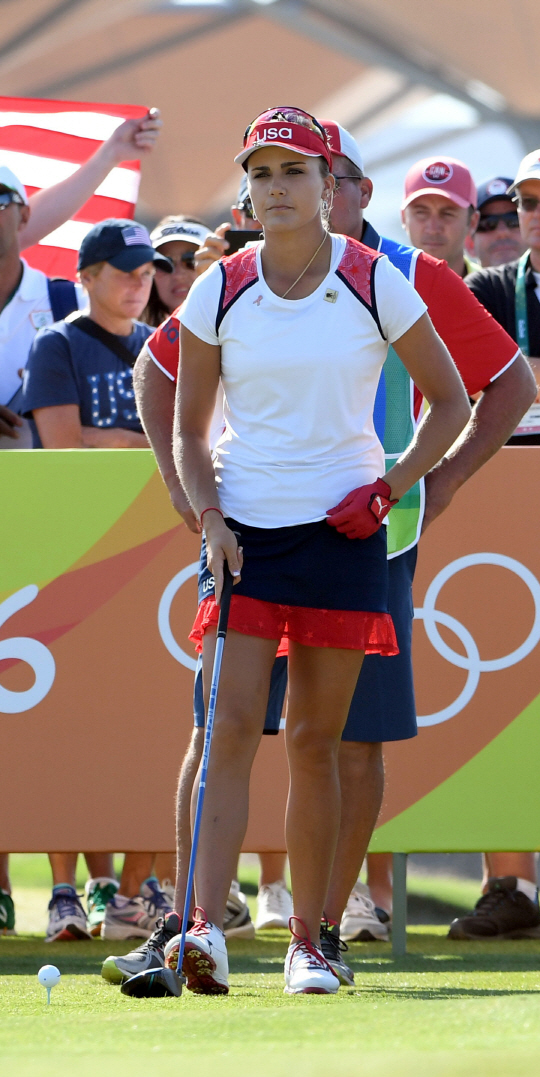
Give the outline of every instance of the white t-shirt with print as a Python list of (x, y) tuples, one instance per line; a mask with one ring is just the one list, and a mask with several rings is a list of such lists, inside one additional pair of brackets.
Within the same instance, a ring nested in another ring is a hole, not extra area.
[[(222, 264), (218, 262), (195, 282), (180, 312), (182, 324), (204, 342), (221, 346), (221, 378), (223, 386), (226, 429), (217, 446), (216, 475), (222, 509), (228, 517), (265, 529), (318, 521), (351, 490), (384, 475), (384, 453), (373, 426), (373, 411), (377, 386), (389, 343), (397, 341), (426, 311), (426, 306), (402, 274), (384, 257), (343, 236), (333, 235), (331, 263), (328, 275), (311, 295), (301, 300), (281, 299), (269, 289), (262, 273), (260, 246), (226, 261), (237, 266), (237, 297), (227, 303)], [(362, 300), (349, 284), (355, 277)]]

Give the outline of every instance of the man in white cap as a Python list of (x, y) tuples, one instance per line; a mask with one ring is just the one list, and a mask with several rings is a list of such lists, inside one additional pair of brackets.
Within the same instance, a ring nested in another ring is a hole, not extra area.
[(162, 125), (158, 110), (152, 109), (145, 117), (124, 121), (83, 165), (67, 178), (28, 197), (23, 182), (0, 161), (0, 449), (15, 448), (29, 448), (31, 444), (30, 430), (18, 414), (20, 392), (22, 384), (20, 372), (26, 365), (29, 350), (38, 329), (62, 318), (82, 304), (82, 290), (65, 281), (49, 281), (45, 274), (29, 266), (20, 256), (20, 251), (37, 243), (46, 235), (69, 219), (87, 201), (113, 168), (123, 160), (138, 159), (152, 149)]
[(445, 156), (435, 156), (420, 160), (411, 167), (405, 179), (405, 192), (402, 204), (402, 221), (412, 244), (436, 258), (443, 259), (462, 279), (476, 268), (465, 252), (465, 245), (468, 238), (473, 236), (478, 225), (477, 196), (476, 188), (470, 172), (464, 163), (454, 158)]

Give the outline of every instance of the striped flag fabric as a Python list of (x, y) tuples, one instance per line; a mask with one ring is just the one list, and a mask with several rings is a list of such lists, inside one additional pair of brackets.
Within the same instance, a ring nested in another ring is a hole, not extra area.
[[(125, 119), (144, 117), (148, 111), (145, 107), (137, 106), (0, 96), (0, 164), (7, 165), (25, 185), (28, 195), (65, 179), (90, 157)], [(107, 217), (133, 218), (140, 180), (139, 161), (127, 161), (112, 170), (93, 195), (70, 220), (23, 253), (28, 263), (49, 275), (75, 279), (77, 251), (84, 236), (92, 225)]]

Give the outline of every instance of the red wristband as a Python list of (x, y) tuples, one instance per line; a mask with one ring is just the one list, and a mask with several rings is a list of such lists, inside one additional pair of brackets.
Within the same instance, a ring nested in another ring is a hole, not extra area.
[(224, 515), (220, 508), (209, 506), (208, 507), (204, 509), (202, 513), (200, 515), (199, 519), (202, 525), (202, 521), (204, 514), (208, 511), (217, 511), (224, 519)]

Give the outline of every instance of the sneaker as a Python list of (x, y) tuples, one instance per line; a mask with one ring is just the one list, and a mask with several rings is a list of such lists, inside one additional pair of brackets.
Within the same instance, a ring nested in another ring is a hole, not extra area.
[(326, 960), (333, 970), (341, 984), (345, 986), (354, 986), (354, 974), (351, 968), (344, 962), (342, 954), (348, 950), (347, 944), (340, 939), (339, 930), (339, 925), (336, 923), (331, 923), (327, 920), (323, 919), (321, 925), (321, 950)]
[[(200, 913), (186, 935), (182, 972), (187, 981), (187, 989), (195, 993), (211, 995), (229, 993), (228, 977), (228, 959), (224, 932), (207, 920), (203, 910), (197, 907), (195, 914)], [(165, 964), (167, 968), (177, 969), (179, 948), (181, 939), (179, 934), (165, 946)]]
[(11, 936), (16, 935), (15, 926), (15, 907), (11, 895), (6, 891), (0, 888), (0, 936)]
[(488, 883), (488, 892), (480, 898), (472, 912), (465, 916), (454, 920), (450, 926), (448, 937), (454, 939), (525, 938), (540, 938), (540, 912), (538, 904), (530, 899), (518, 889), (516, 876), (491, 878)]
[(133, 898), (127, 899), (117, 893), (106, 906), (104, 918), (101, 927), (101, 938), (117, 941), (134, 938), (149, 939), (156, 927), (158, 918), (166, 916), (173, 911), (170, 904), (155, 878), (149, 878), (142, 884), (139, 895)]
[(223, 925), (223, 931), (226, 938), (237, 937), (252, 939), (255, 935), (255, 928), (253, 924), (245, 895), (240, 890), (240, 885), (237, 880), (233, 880), (227, 901)]
[(332, 994), (338, 991), (340, 984), (338, 977), (324, 956), (321, 949), (311, 942), (307, 935), (307, 930), (302, 937), (296, 933), (293, 927), (293, 923), (300, 923), (305, 930), (303, 923), (298, 918), (293, 916), (290, 921), (290, 929), (293, 937), (288, 950), (284, 968), (285, 984), (284, 993), (289, 994)]
[(45, 942), (87, 940), (92, 937), (88, 928), (86, 914), (74, 887), (67, 885), (54, 888), (51, 900), (48, 906), (49, 916)]
[(340, 936), (345, 941), (389, 941), (389, 934), (391, 919), (388, 913), (376, 907), (369, 894), (368, 887), (358, 880), (351, 893), (341, 921), (340, 930)]
[(119, 884), (115, 880), (107, 878), (91, 878), (86, 881), (85, 890), (87, 909), (87, 919), (90, 932), (92, 936), (99, 936), (107, 905), (117, 892), (119, 888)]
[(255, 926), (256, 930), (260, 930), (276, 928), (288, 928), (290, 918), (293, 914), (293, 905), (291, 896), (283, 879), (271, 884), (266, 884), (260, 887), (257, 898), (258, 905)]
[(168, 916), (159, 918), (155, 929), (147, 941), (129, 953), (119, 957), (109, 956), (102, 965), (101, 975), (109, 984), (120, 985), (140, 973), (165, 967), (165, 959), (164, 952), (166, 944), (181, 931), (181, 919), (175, 912), (171, 912)]
[(139, 998), (170, 997), (180, 997), (182, 993), (182, 988), (185, 981), (172, 969), (161, 968), (139, 973), (125, 981), (121, 987), (121, 993), (130, 996)]

